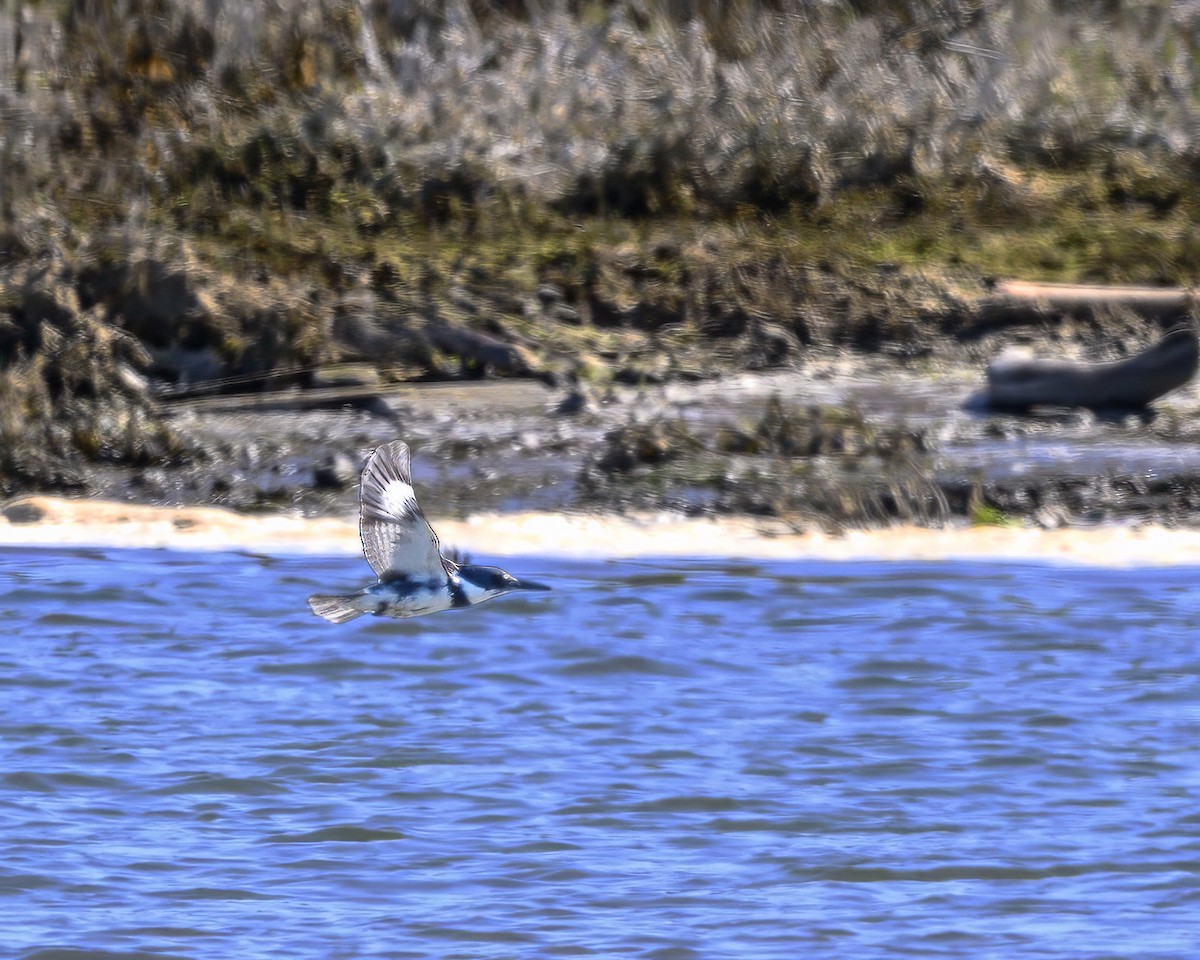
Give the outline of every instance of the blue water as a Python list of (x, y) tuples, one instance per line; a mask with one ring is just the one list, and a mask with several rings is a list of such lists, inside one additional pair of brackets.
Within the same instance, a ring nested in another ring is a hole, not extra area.
[(51, 960), (82, 957), (297, 958), (644, 957), (648, 958), (1195, 957), (1200, 939), (1200, 570), (1106, 571), (1031, 565), (510, 561), (513, 572), (555, 584), (555, 592), (407, 622), (364, 620), (336, 628), (309, 615), (306, 595), (365, 582), (362, 559), (285, 559), (140, 551), (68, 552), (0, 551), (0, 604), (7, 635), (0, 652), (0, 929), (4, 955)]

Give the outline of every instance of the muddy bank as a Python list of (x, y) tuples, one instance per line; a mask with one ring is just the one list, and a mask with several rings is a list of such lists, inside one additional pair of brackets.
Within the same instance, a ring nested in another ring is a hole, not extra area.
[[(434, 5), (320, 0), (228, 12), (220, 3), (131, 1), (115, 4), (27, 4), (0, 14), (0, 96), (9, 128), (0, 180), (0, 497), (43, 491), (101, 494), (147, 503), (218, 503), (246, 511), (350, 509), (357, 464), (373, 442), (406, 436), (443, 508), (660, 509), (771, 516), (797, 526), (1094, 517), (1143, 515), (1188, 523), (1191, 495), (1186, 419), (1133, 424), (962, 422), (955, 397), (906, 413), (908, 395), (946, 394), (1014, 339), (1094, 361), (1116, 358), (1188, 312), (1200, 259), (1195, 111), (1197, 11), (1049, 3), (1017, 19), (1004, 3), (948, 3), (923, 11), (918, 32), (891, 5), (817, 5), (785, 17), (776, 3), (745, 3), (733, 19), (680, 3), (458, 4), (451, 15)], [(1001, 277), (1155, 286), (1118, 296), (999, 282)], [(407, 388), (406, 383), (488, 383), (477, 398)], [(784, 377), (775, 406), (742, 376)], [(1044, 448), (1064, 432), (1075, 436), (1063, 471)], [(1078, 445), (1126, 450), (1104, 464)]]
[(456, 519), (484, 512), (581, 511), (610, 515), (662, 510), (694, 518), (733, 516), (758, 518), (791, 530), (831, 533), (863, 527), (1028, 524), (1045, 528), (1116, 523), (1194, 525), (1200, 513), (1200, 393), (1192, 383), (1145, 411), (1112, 415), (1062, 410), (1035, 417), (974, 411), (965, 404), (982, 380), (980, 366), (847, 354), (807, 360), (793, 369), (634, 386), (507, 380), (378, 386), (345, 394), (301, 391), (175, 401), (162, 408), (169, 429), (192, 438), (199, 452), (174, 464), (99, 464), (87, 473), (88, 493), (129, 502), (159, 505), (218, 505), (246, 513), (353, 518), (358, 471), (367, 452), (378, 443), (401, 437), (414, 447), (416, 484), (429, 514)]
[[(630, 304), (614, 314), (594, 297), (587, 311), (574, 310), (567, 288), (541, 284), (521, 307), (523, 324), (492, 318), (467, 286), (455, 296), (473, 325), (443, 315), (416, 326), (375, 297), (359, 298), (353, 312), (310, 301), (328, 326), (325, 361), (288, 367), (289, 353), (261, 353), (262, 345), (290, 330), (289, 351), (306, 342), (285, 308), (298, 293), (274, 282), (247, 291), (209, 273), (149, 259), (106, 267), (64, 260), (47, 269), (16, 262), (0, 269), (6, 316), (0, 316), (0, 496), (61, 491), (157, 505), (215, 505), (259, 513), (293, 508), (307, 515), (352, 515), (359, 466), (371, 446), (399, 437), (412, 444), (425, 502), (441, 515), (462, 516), (490, 510), (674, 511), (689, 516), (766, 516), (798, 530), (964, 522), (1054, 526), (1115, 521), (1192, 524), (1200, 498), (1195, 397), (1191, 384), (1135, 414), (1056, 413), (1032, 419), (963, 409), (989, 360), (1013, 344), (1092, 362), (1128, 357), (1192, 314), (1192, 297), (1183, 289), (1089, 288), (989, 282), (881, 268), (859, 274), (755, 260), (722, 264), (713, 252), (677, 245), (655, 251), (654, 284), (642, 258), (612, 251), (598, 255), (628, 286), (610, 294)], [(215, 350), (212, 338), (234, 340), (253, 330), (237, 367)], [(682, 313), (646, 313), (669, 287)]]

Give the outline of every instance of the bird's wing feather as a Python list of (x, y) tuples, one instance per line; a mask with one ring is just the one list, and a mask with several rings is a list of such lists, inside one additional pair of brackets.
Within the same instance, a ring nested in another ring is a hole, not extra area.
[(360, 492), (360, 533), (366, 559), (378, 577), (401, 574), (419, 578), (442, 577), (445, 572), (438, 539), (417, 503), (411, 477), (411, 456), (407, 443), (395, 441), (376, 448), (370, 456), (362, 474)]

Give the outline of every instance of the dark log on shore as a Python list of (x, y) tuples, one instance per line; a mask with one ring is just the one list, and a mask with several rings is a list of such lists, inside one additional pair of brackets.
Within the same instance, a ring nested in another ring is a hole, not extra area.
[(318, 388), (304, 390), (297, 388), (236, 394), (219, 394), (195, 397), (171, 397), (167, 409), (214, 413), (285, 411), (352, 408), (359, 409), (390, 419), (396, 418), (397, 414), (386, 401), (387, 389), (379, 387), (360, 386)]
[(1068, 360), (1037, 358), (1025, 355), (1004, 354), (987, 367), (987, 390), (971, 399), (971, 405), (1003, 410), (1026, 410), (1038, 406), (1083, 407), (1095, 409), (1139, 409), (1190, 381), (1200, 365), (1200, 339), (1191, 327), (1173, 330), (1152, 347), (1132, 357), (1105, 363), (1087, 363)]

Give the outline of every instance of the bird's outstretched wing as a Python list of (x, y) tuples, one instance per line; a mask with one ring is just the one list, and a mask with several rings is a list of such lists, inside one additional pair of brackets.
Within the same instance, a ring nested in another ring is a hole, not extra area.
[(366, 558), (375, 574), (382, 579), (392, 575), (406, 575), (416, 578), (438, 578), (444, 576), (445, 570), (438, 539), (417, 503), (411, 477), (411, 456), (407, 443), (394, 441), (377, 447), (372, 453), (362, 473), (360, 491), (360, 534)]

